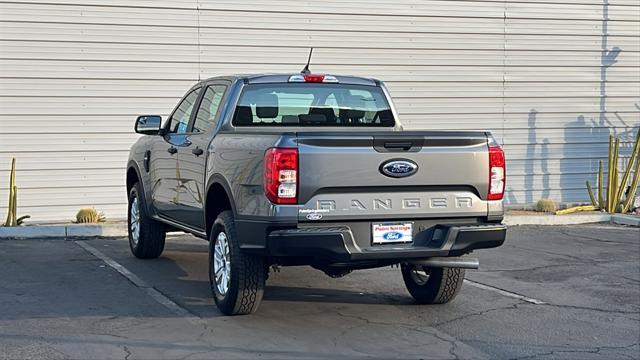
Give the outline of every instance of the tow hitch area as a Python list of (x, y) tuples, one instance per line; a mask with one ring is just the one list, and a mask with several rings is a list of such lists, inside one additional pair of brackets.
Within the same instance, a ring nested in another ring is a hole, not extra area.
[(479, 261), (477, 258), (463, 257), (432, 257), (425, 259), (411, 261), (408, 263), (415, 265), (420, 265), (428, 267), (437, 268), (452, 268), (475, 269), (479, 269)]

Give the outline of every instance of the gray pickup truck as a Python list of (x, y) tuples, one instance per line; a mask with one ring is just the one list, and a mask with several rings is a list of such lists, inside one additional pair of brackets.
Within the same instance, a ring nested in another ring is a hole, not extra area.
[(157, 258), (163, 251), (166, 231), (181, 230), (209, 241), (209, 283), (217, 306), (226, 315), (253, 313), (258, 308), (271, 267), (309, 265), (333, 277), (344, 276), (353, 270), (399, 265), (407, 289), (419, 304), (445, 303), (453, 299), (461, 288), (465, 269), (478, 268), (478, 260), (465, 255), (477, 249), (499, 247), (505, 240), (502, 199), (505, 187), (505, 155), (488, 131), (404, 131), (386, 87), (378, 80), (359, 77), (300, 73), (216, 77), (199, 82), (189, 90), (165, 122), (156, 115), (139, 116), (134, 131), (144, 135), (131, 148), (126, 177), (130, 250), (138, 258)]

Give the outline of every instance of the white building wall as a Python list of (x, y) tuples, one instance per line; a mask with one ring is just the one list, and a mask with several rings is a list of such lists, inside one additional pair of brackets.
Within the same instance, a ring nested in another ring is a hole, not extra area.
[(604, 0), (422, 1), (355, 0), (345, 1), (208, 1), (41, 0), (0, 2), (0, 209), (0, 216), (6, 214), (9, 159), (18, 158), (19, 214), (31, 214), (34, 220), (70, 219), (81, 206), (94, 206), (113, 219), (125, 216), (124, 169), (128, 150), (136, 138), (132, 124), (137, 114), (154, 113), (167, 115), (186, 89), (199, 79), (228, 73), (297, 72), (306, 59), (309, 47), (314, 46), (313, 71), (372, 76), (387, 82), (406, 126), (413, 129), (490, 129), (504, 146), (508, 157), (508, 206), (535, 202), (542, 196), (565, 202), (588, 200), (583, 181), (594, 178), (598, 159), (607, 159), (607, 135), (612, 132), (630, 140), (640, 124), (640, 1)]

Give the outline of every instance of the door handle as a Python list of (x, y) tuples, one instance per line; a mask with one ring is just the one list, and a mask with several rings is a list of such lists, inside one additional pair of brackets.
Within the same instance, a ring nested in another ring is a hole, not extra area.
[(166, 150), (168, 151), (168, 152), (173, 155), (173, 154), (177, 153), (178, 149), (172, 146)]
[(196, 148), (192, 150), (192, 153), (197, 157), (201, 156), (204, 152), (202, 148), (196, 147)]

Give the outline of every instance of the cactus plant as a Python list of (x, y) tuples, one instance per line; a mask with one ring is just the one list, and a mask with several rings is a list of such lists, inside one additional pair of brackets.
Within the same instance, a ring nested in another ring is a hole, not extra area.
[(106, 218), (102, 212), (98, 212), (95, 208), (83, 208), (78, 211), (76, 218), (76, 223), (96, 223), (105, 222)]
[[(629, 161), (621, 179), (619, 179), (618, 167), (620, 140), (611, 135), (609, 138), (609, 150), (607, 168), (607, 185), (606, 194), (604, 191), (603, 163), (599, 160), (597, 183), (598, 189), (597, 200), (589, 181), (586, 182), (587, 191), (593, 206), (610, 213), (620, 212), (625, 213), (628, 211), (633, 201), (634, 196), (640, 184), (640, 130), (639, 128)], [(629, 187), (628, 184), (633, 171), (633, 177)]]
[(625, 213), (630, 210), (630, 208), (634, 200), (634, 196), (640, 184), (640, 136), (639, 134), (636, 144), (636, 164), (634, 172), (634, 176), (629, 189), (626, 195), (626, 198), (622, 205), (621, 213)]
[(570, 214), (578, 212), (588, 211), (592, 211), (596, 210), (596, 207), (592, 205), (585, 205), (583, 206), (577, 206), (561, 210), (556, 211), (555, 214), (558, 215)]
[(535, 210), (538, 212), (554, 213), (556, 210), (556, 205), (554, 201), (550, 199), (546, 198), (541, 198), (536, 204)]
[(17, 198), (18, 188), (16, 184), (16, 160), (14, 157), (12, 160), (11, 167), (9, 185), (8, 213), (6, 220), (3, 226), (21, 226), (25, 219), (31, 218), (27, 215), (20, 217), (17, 216)]

